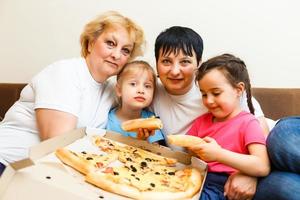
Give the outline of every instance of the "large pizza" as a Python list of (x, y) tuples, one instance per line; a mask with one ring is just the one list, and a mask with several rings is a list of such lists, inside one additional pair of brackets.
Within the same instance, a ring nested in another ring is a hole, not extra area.
[(203, 177), (200, 171), (195, 168), (177, 163), (176, 159), (164, 157), (139, 148), (127, 145), (99, 136), (94, 136), (92, 140), (93, 145), (96, 145), (99, 149), (99, 153), (90, 153), (85, 151), (77, 152), (64, 148), (57, 149), (55, 154), (62, 162), (78, 171), (84, 175), (87, 182), (107, 191), (135, 199), (153, 199), (157, 200), (178, 199), (185, 199), (190, 198), (196, 194), (200, 189), (202, 183)]

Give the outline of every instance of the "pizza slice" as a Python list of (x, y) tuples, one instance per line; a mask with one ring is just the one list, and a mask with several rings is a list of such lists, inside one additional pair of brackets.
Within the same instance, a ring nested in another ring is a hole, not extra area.
[(135, 167), (129, 167), (125, 165), (121, 167), (108, 167), (103, 170), (93, 171), (87, 174), (86, 181), (108, 191), (135, 199), (153, 199), (157, 200), (166, 199), (186, 199), (191, 197), (197, 193), (201, 187), (202, 179), (200, 172), (194, 168), (177, 169), (173, 168), (165, 171), (165, 169), (159, 170), (149, 170), (142, 174), (140, 170), (135, 170)]
[(144, 162), (161, 165), (172, 166), (176, 165), (177, 161), (176, 159), (172, 158), (164, 157), (142, 149), (124, 144), (119, 143), (100, 136), (95, 136), (93, 139), (93, 143), (97, 146), (103, 151), (105, 152), (118, 154), (118, 159), (122, 162), (124, 163), (128, 161), (131, 162)]
[(190, 147), (196, 145), (202, 144), (206, 142), (202, 139), (202, 138), (190, 135), (169, 135), (167, 137), (169, 144), (175, 145), (183, 147)]
[(111, 163), (118, 159), (118, 155), (116, 154), (100, 154), (88, 153), (84, 151), (80, 152), (76, 152), (63, 148), (61, 148), (56, 150), (55, 155), (64, 163), (84, 174), (86, 174), (91, 171), (106, 167), (107, 166)]
[(162, 121), (154, 116), (147, 118), (142, 118), (134, 119), (123, 122), (121, 127), (122, 127), (123, 130), (131, 132), (134, 132), (141, 128), (143, 129), (154, 130), (158, 129), (162, 129), (163, 127)]

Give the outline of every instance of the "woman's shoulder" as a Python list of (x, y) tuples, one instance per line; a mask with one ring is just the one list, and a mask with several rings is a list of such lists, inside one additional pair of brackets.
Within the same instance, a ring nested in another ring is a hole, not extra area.
[(68, 69), (72, 68), (72, 69), (80, 67), (81, 68), (82, 66), (86, 66), (86, 64), (84, 58), (78, 57), (79, 58), (74, 58), (58, 60), (59, 61), (54, 62), (47, 67), (50, 68), (56, 68), (64, 70), (62, 69)]
[(32, 78), (30, 82), (31, 86), (36, 89), (41, 88), (49, 88), (49, 84), (51, 87), (55, 88), (55, 86), (60, 87), (63, 85), (66, 87), (72, 86), (80, 87), (77, 85), (81, 85), (86, 81), (83, 81), (87, 78), (84, 78), (88, 72), (85, 71), (89, 71), (88, 70), (85, 64), (84, 59), (80, 58), (75, 58), (71, 59), (66, 59), (57, 61), (51, 64), (46, 67)]
[[(65, 59), (56, 61), (48, 65), (39, 72), (36, 76), (40, 76), (40, 74), (47, 74), (51, 73), (52, 74), (61, 73), (66, 71), (70, 73), (72, 73), (72, 71), (76, 71), (76, 69), (81, 68), (83, 67), (81, 66), (85, 66), (85, 62), (83, 58), (73, 58), (69, 59)], [(67, 75), (66, 73), (65, 75)]]

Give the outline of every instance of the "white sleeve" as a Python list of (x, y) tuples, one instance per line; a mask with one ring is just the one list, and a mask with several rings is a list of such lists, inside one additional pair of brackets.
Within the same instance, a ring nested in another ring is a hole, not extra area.
[(69, 63), (63, 62), (59, 62), (51, 65), (46, 68), (34, 78), (32, 82), (32, 86), (35, 92), (35, 104), (34, 109), (39, 108), (47, 108), (61, 111), (71, 113), (77, 117), (80, 109), (80, 89), (77, 83), (79, 82), (78, 77), (76, 77), (76, 68), (71, 69), (66, 65)]
[[(260, 117), (264, 117), (264, 114), (260, 106), (260, 105), (257, 100), (253, 97), (252, 98), (252, 102), (254, 109), (254, 113), (256, 118)], [(244, 111), (250, 112), (249, 107), (248, 109), (247, 99), (246, 92), (244, 92), (241, 98), (241, 106)]]
[(256, 118), (260, 117), (264, 117), (264, 114), (258, 101), (253, 97), (252, 98), (252, 102), (254, 109), (254, 113)]

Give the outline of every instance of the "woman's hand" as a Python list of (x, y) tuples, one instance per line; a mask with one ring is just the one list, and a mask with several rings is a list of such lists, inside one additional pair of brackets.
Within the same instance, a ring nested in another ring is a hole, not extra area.
[(155, 131), (156, 130), (151, 130), (139, 128), (137, 132), (137, 138), (143, 140), (147, 140), (148, 138), (149, 137), (153, 135), (154, 135)]
[(245, 175), (239, 172), (237, 172), (229, 176), (229, 177), (224, 187), (224, 195), (230, 200), (251, 200), (253, 197), (256, 191), (257, 182), (257, 178), (255, 177)]
[(222, 151), (222, 150), (221, 146), (212, 138), (210, 137), (206, 137), (202, 139), (206, 142), (188, 148), (188, 150), (192, 151), (194, 153), (201, 159), (207, 162), (217, 161), (219, 154), (220, 156), (220, 151)]
[(77, 117), (71, 114), (64, 112), (51, 109), (37, 109), (35, 110), (36, 114), (37, 126), (38, 128), (41, 140), (45, 140), (61, 134), (74, 129), (76, 128), (77, 121)]

